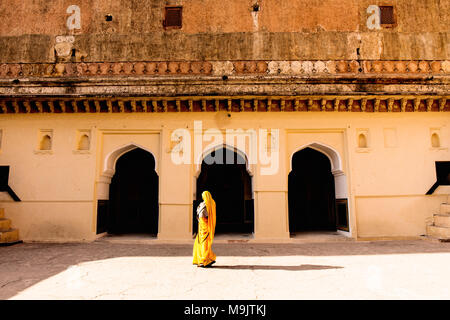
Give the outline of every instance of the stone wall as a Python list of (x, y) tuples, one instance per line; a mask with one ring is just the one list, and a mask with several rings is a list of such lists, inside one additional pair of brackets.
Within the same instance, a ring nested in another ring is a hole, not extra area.
[[(392, 0), (387, 4), (394, 6), (396, 25), (370, 31), (367, 26), (367, 20), (370, 16), (366, 9), (371, 5), (386, 5), (386, 1), (372, 0), (230, 0), (225, 1), (209, 0), (93, 1), (83, 0), (69, 1), (65, 0), (37, 1), (4, 0), (0, 4), (0, 63), (31, 62), (51, 63), (56, 61), (55, 47), (58, 36), (74, 36), (70, 52), (73, 60), (89, 62), (118, 61), (139, 61), (292, 60), (447, 60), (450, 54), (448, 26), (450, 22), (450, 5), (448, 1), (432, 0), (411, 1), (405, 0)], [(163, 28), (164, 10), (165, 5), (183, 5), (183, 25), (181, 29), (167, 29)], [(73, 15), (73, 11), (67, 10), (72, 4), (80, 8), (80, 28), (69, 30), (66, 22)], [(108, 14), (111, 21), (106, 20)]]

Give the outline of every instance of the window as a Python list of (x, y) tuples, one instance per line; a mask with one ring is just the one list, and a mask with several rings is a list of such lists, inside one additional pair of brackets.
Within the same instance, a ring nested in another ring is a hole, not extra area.
[(380, 21), (381, 25), (393, 25), (395, 24), (394, 7), (392, 6), (380, 6)]
[(165, 15), (164, 19), (163, 24), (165, 28), (181, 28), (182, 26), (182, 7), (166, 7), (165, 10)]

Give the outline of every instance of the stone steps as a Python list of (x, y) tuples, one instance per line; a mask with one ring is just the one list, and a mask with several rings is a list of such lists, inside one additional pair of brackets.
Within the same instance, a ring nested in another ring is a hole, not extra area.
[(435, 215), (434, 216), (434, 225), (442, 227), (445, 227), (450, 228), (450, 214), (437, 214)]
[(0, 208), (0, 246), (5, 246), (23, 242), (19, 239), (19, 230), (14, 228), (11, 228), (12, 221), (10, 219), (6, 219), (5, 216), (5, 210), (2, 208)]
[(446, 203), (445, 204), (441, 204), (440, 211), (441, 214), (450, 214), (450, 204)]
[(432, 238), (446, 241), (450, 241), (450, 228), (446, 227), (441, 227), (432, 225), (428, 225), (427, 228), (427, 235)]
[(0, 244), (7, 245), (5, 244), (10, 244), (19, 242), (19, 230), (17, 229), (10, 229), (6, 231), (0, 231)]
[(433, 223), (428, 225), (426, 229), (427, 231), (427, 237), (431, 239), (436, 239), (440, 241), (450, 241), (450, 203), (443, 203), (440, 207), (440, 213), (433, 215)]
[(0, 232), (3, 231), (9, 230), (11, 227), (11, 221), (10, 219), (0, 218)]

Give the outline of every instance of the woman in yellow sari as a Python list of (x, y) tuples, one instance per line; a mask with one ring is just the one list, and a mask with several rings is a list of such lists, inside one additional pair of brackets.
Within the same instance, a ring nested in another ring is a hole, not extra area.
[(204, 191), (202, 194), (203, 201), (197, 209), (198, 229), (198, 233), (194, 244), (193, 253), (193, 264), (195, 264), (199, 267), (211, 267), (215, 262), (216, 256), (212, 250), (212, 244), (214, 237), (216, 222), (216, 205), (209, 191)]

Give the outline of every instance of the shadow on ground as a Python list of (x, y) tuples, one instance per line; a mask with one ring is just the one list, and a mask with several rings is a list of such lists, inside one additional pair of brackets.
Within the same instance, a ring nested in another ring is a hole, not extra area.
[[(192, 257), (192, 245), (135, 244), (113, 243), (102, 241), (97, 241), (90, 243), (52, 244), (46, 243), (23, 243), (8, 247), (0, 247), (0, 299), (7, 299), (43, 280), (53, 276), (65, 270), (71, 266), (86, 262), (123, 257)], [(223, 243), (213, 244), (213, 249), (217, 256), (257, 257), (272, 256), (323, 256), (413, 254), (422, 253), (450, 253), (450, 243), (437, 243), (418, 240), (416, 241), (345, 242), (275, 244)], [(233, 266), (217, 265), (214, 269), (247, 270), (281, 270), (292, 271), (319, 270), (342, 267), (314, 265), (284, 266), (254, 265), (237, 265)], [(187, 264), (185, 268), (192, 268), (192, 264)]]
[(223, 265), (212, 266), (213, 269), (218, 269), (241, 270), (271, 270), (294, 271), (306, 271), (315, 270), (336, 269), (340, 269), (344, 267), (335, 266), (315, 265), (308, 265), (288, 266), (266, 265), (235, 265), (231, 266)]

